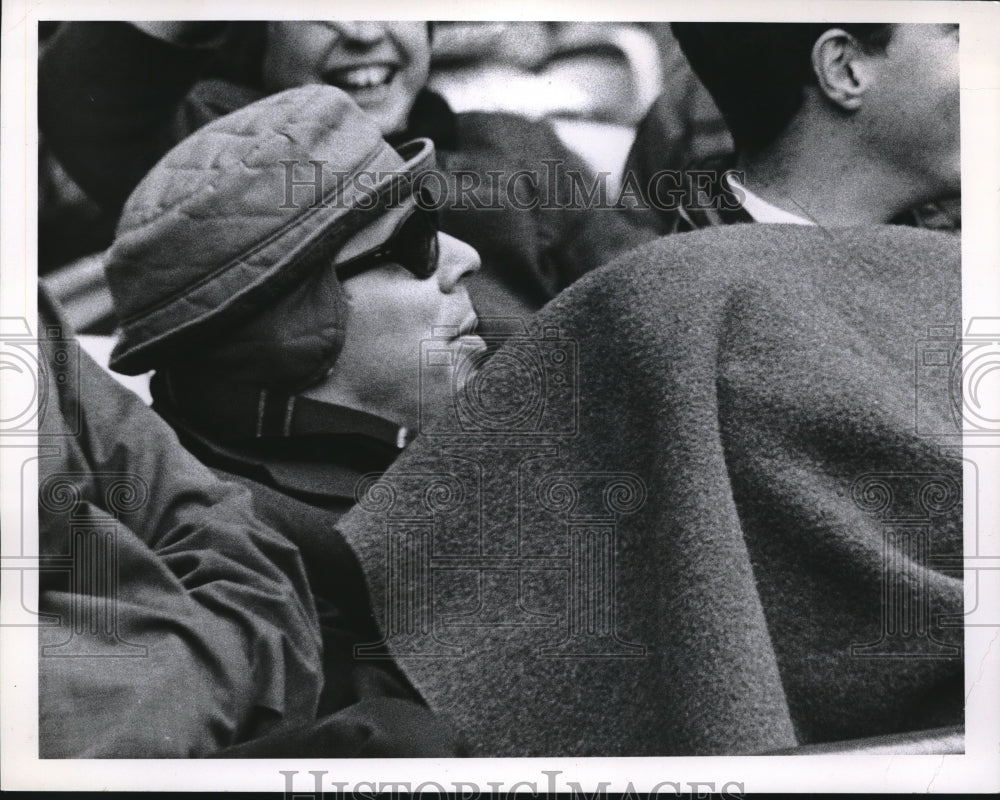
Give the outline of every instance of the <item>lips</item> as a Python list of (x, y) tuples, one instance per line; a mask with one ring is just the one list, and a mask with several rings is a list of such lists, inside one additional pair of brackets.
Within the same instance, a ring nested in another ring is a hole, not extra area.
[(473, 312), (461, 323), (458, 329), (456, 338), (464, 336), (471, 335), (475, 330), (479, 322), (477, 315)]
[(380, 63), (381, 64), (358, 65), (330, 70), (323, 74), (324, 80), (328, 83), (349, 92), (370, 90), (388, 85), (394, 77), (397, 71), (396, 67), (390, 64)]
[[(432, 336), (444, 338), (450, 341), (455, 341), (469, 337), (476, 336), (475, 331), (479, 324), (479, 320), (478, 316), (474, 310), (469, 310), (460, 323), (456, 324), (452, 323), (434, 326)], [(458, 314), (449, 317), (452, 319), (458, 319)]]

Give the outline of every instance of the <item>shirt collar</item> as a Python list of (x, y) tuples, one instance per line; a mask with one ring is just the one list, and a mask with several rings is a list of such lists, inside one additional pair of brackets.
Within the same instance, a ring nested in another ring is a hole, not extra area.
[(752, 192), (737, 180), (730, 172), (725, 177), (731, 187), (739, 190), (743, 197), (742, 208), (758, 223), (775, 223), (805, 225), (815, 225), (816, 223), (804, 217), (789, 212), (770, 203)]

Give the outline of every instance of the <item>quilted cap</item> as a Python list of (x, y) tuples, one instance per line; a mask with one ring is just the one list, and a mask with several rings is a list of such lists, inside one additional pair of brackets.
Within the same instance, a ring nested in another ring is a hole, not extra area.
[[(385, 142), (377, 126), (341, 90), (324, 85), (295, 88), (266, 98), (211, 123), (177, 145), (147, 175), (126, 203), (105, 268), (123, 334), (111, 355), (111, 368), (128, 375), (198, 361), (206, 348), (225, 347), (236, 331), (253, 336), (255, 342), (235, 342), (236, 351), (252, 343), (257, 363), (268, 365), (268, 382), (303, 386), (327, 372), (339, 352), (343, 335), (343, 298), (332, 269), (318, 269), (338, 262), (337, 254), (349, 240), (350, 250), (376, 248), (396, 228), (396, 219), (412, 213), (414, 177), (434, 164), (434, 150), (430, 140), (415, 140), (396, 151)], [(262, 331), (257, 318), (271, 316), (291, 298), (301, 305)], [(286, 323), (291, 326), (279, 352), (265, 352), (268, 344)]]

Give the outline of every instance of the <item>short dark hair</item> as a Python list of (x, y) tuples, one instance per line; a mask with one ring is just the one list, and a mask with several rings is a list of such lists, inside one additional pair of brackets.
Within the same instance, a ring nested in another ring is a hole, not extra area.
[(804, 87), (816, 83), (811, 61), (812, 48), (821, 34), (832, 28), (841, 28), (854, 36), (865, 49), (874, 52), (884, 51), (892, 36), (893, 24), (815, 23), (672, 23), (671, 29), (696, 74), (712, 96), (730, 129), (738, 150), (754, 152), (771, 143), (787, 126), (801, 107)]

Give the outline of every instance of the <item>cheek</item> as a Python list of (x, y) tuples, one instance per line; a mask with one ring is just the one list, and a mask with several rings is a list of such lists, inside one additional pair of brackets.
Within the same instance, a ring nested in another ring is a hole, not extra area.
[(433, 326), (437, 323), (435, 309), (420, 296), (396, 287), (396, 291), (381, 296), (377, 302), (369, 303), (366, 309), (356, 313), (365, 313), (365, 318), (357, 325), (357, 334), (379, 344), (379, 349), (396, 363), (403, 361), (417, 362), (421, 341), (431, 336)]
[(396, 35), (396, 45), (405, 56), (407, 65), (403, 75), (403, 83), (414, 92), (424, 86), (429, 78), (430, 62), (430, 47), (427, 37), (426, 29), (421, 25), (416, 31), (410, 30)]
[(905, 74), (900, 76), (901, 85), (906, 86), (908, 90), (898, 102), (906, 104), (906, 113), (912, 118), (924, 119), (923, 127), (930, 135), (936, 131), (939, 139), (949, 136), (953, 129), (956, 136), (958, 132), (960, 86), (958, 54), (953, 48), (938, 48), (915, 60)]
[(327, 37), (318, 29), (314, 34), (304, 30), (269, 28), (263, 67), (265, 84), (270, 90), (275, 91), (303, 85), (319, 77), (327, 45)]
[(899, 75), (892, 91), (882, 98), (885, 103), (878, 126), (878, 134), (886, 143), (892, 143), (901, 153), (911, 157), (917, 153), (937, 149), (944, 145), (958, 141), (959, 107), (957, 81), (952, 83), (946, 75), (934, 74), (927, 80), (918, 80), (921, 73), (918, 65), (914, 65), (913, 70)]
[(948, 75), (940, 89), (940, 95), (942, 99), (940, 105), (942, 113), (947, 116), (947, 121), (954, 124), (957, 130), (959, 120), (960, 102), (960, 80), (958, 67), (956, 63), (952, 74)]
[(429, 77), (430, 65), (430, 54), (429, 50), (422, 50), (412, 55), (410, 63), (410, 73), (411, 79), (423, 86)]
[(941, 157), (945, 157), (947, 151), (954, 150), (956, 154), (960, 139), (960, 113), (959, 92), (956, 84), (948, 83), (938, 83), (927, 88), (922, 102), (915, 107), (923, 113), (914, 110), (911, 137), (914, 147), (939, 150)]
[(416, 402), (420, 384), (420, 356), (421, 348), (420, 337), (415, 335), (412, 330), (394, 329), (377, 333), (376, 347), (372, 348), (377, 355), (376, 363), (371, 365), (370, 375), (378, 386), (377, 392), (384, 397), (393, 397), (406, 402)]

